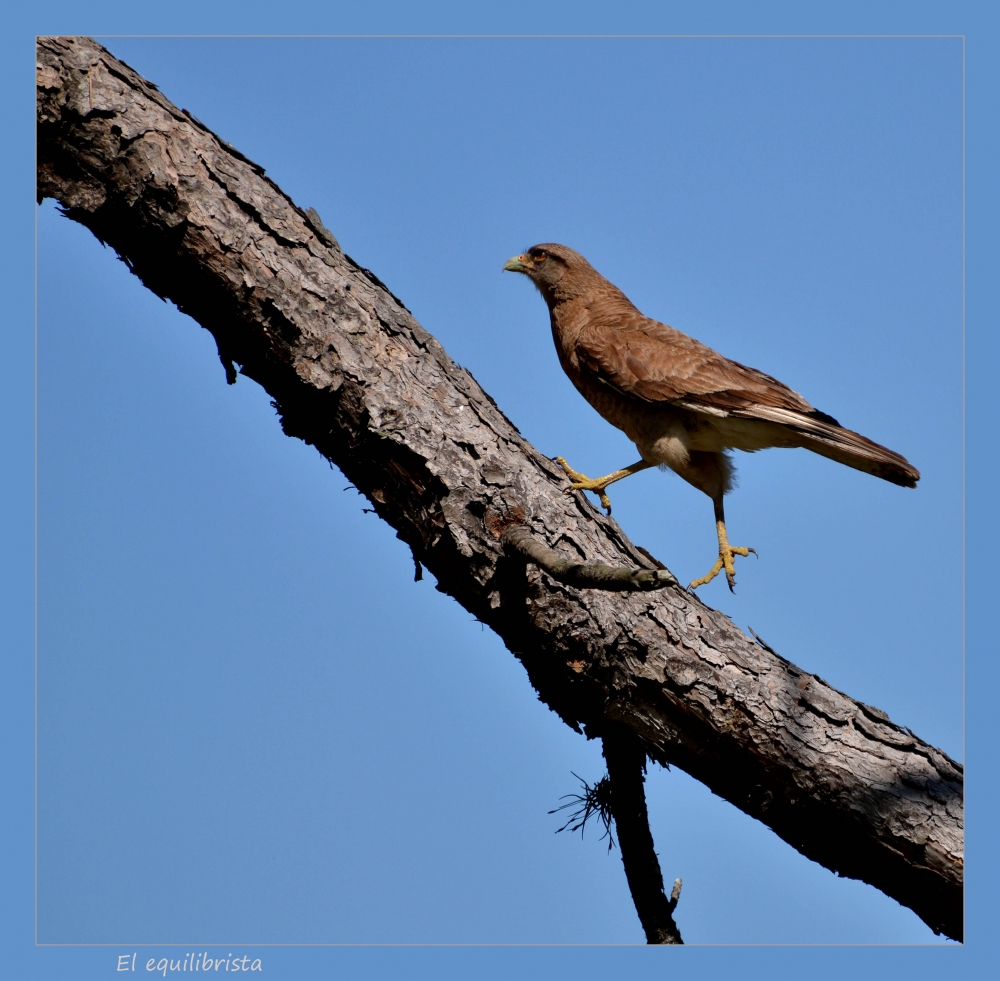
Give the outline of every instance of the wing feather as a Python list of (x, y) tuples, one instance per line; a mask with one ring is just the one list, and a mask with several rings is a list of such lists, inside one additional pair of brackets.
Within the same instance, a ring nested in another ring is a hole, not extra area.
[(644, 317), (637, 312), (631, 317), (616, 317), (614, 326), (597, 319), (580, 332), (576, 344), (576, 354), (582, 369), (621, 394), (647, 402), (675, 402), (682, 400), (695, 409), (731, 411), (761, 405), (807, 413), (816, 411), (803, 397), (776, 379), (759, 371), (723, 357), (705, 345), (675, 329)]
[(814, 408), (806, 399), (770, 375), (728, 359), (680, 331), (644, 317), (637, 311), (627, 316), (617, 313), (613, 321), (596, 318), (577, 335), (576, 352), (581, 369), (622, 395), (649, 403), (669, 403), (703, 415), (756, 420), (778, 425), (795, 434), (796, 442), (820, 454), (903, 486), (914, 486), (921, 475), (904, 457), (840, 425), (836, 419)]

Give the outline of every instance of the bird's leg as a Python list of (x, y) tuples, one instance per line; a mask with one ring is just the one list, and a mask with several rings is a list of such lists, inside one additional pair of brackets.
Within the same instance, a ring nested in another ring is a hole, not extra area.
[(586, 490), (593, 491), (599, 495), (601, 505), (611, 514), (611, 503), (606, 493), (606, 489), (610, 484), (636, 473), (649, 468), (654, 465), (642, 460), (629, 467), (619, 470), (597, 479), (592, 479), (583, 474), (573, 470), (563, 457), (556, 457), (555, 461), (565, 472), (571, 481), (571, 491)]
[(694, 589), (711, 581), (724, 569), (730, 590), (733, 591), (735, 583), (734, 555), (748, 556), (752, 552), (756, 555), (756, 551), (751, 548), (729, 545), (725, 522), (722, 497), (713, 501), (715, 514), (719, 547), (719, 557), (707, 575), (693, 581), (689, 584), (689, 589)]

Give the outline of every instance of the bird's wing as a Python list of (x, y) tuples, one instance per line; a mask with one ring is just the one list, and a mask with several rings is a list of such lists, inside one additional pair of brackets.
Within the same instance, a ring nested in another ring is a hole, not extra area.
[(915, 486), (920, 474), (904, 457), (842, 426), (834, 418), (814, 408), (802, 396), (769, 375), (725, 358), (692, 338), (668, 326), (646, 318), (637, 312), (602, 322), (595, 319), (579, 333), (575, 350), (581, 370), (623, 395), (650, 403), (670, 403), (703, 415), (730, 417), (776, 424), (795, 434), (796, 443), (837, 461), (904, 486)]
[(769, 375), (725, 358), (702, 343), (664, 324), (653, 321), (637, 313), (631, 316), (618, 316), (614, 324), (597, 320), (580, 331), (575, 348), (581, 370), (622, 394), (647, 402), (683, 403), (685, 407), (712, 415), (737, 414), (743, 417), (753, 417), (756, 406), (787, 410), (808, 415), (817, 412), (803, 397)]

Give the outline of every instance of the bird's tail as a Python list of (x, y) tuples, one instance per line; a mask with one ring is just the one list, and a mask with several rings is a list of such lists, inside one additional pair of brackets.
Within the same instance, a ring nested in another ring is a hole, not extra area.
[(843, 464), (905, 487), (915, 487), (920, 477), (920, 472), (902, 456), (842, 426), (830, 416), (817, 410), (810, 413), (801, 413), (785, 409), (755, 406), (755, 415), (759, 418), (763, 416), (795, 432), (798, 445)]

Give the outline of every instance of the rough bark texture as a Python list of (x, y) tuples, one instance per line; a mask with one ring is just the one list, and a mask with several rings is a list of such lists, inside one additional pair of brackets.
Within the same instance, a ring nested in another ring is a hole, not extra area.
[(314, 214), (302, 211), (253, 164), (90, 39), (44, 39), (38, 46), (38, 196), (51, 197), (116, 251), (147, 286), (212, 332), (231, 379), (234, 365), (272, 394), (285, 432), (311, 444), (340, 467), (450, 595), (499, 634), (522, 663), (541, 698), (573, 728), (600, 737), (611, 723), (632, 730), (651, 759), (679, 766), (811, 858), (840, 874), (867, 881), (912, 909), (934, 930), (958, 939), (962, 933), (962, 767), (872, 707), (859, 703), (742, 634), (728, 619), (677, 586), (639, 593), (584, 589), (558, 582), (505, 547), (484, 521), (487, 511), (521, 514), (533, 537), (574, 562), (655, 569), (660, 566), (579, 495), (567, 496), (564, 472), (525, 441), (468, 372), (458, 367), (379, 280), (345, 255)]

